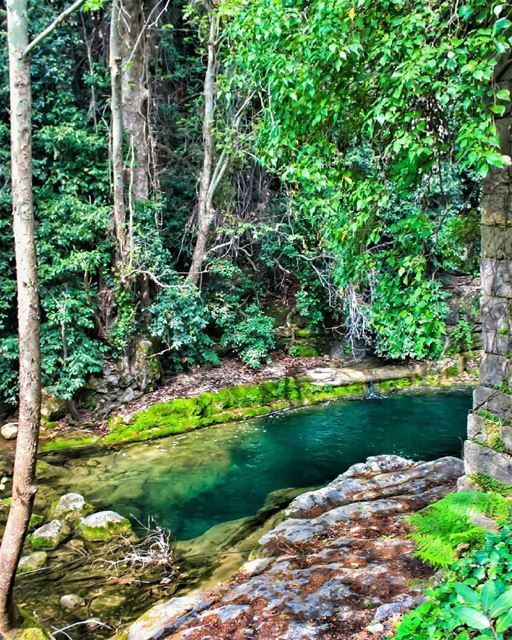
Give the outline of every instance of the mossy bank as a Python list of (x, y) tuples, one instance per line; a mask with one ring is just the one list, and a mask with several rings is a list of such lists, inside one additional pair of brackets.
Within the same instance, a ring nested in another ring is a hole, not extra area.
[(425, 364), (337, 370), (332, 382), (315, 379), (315, 371), (310, 371), (308, 376), (283, 378), (279, 380), (233, 386), (187, 398), (178, 398), (168, 402), (158, 402), (126, 419), (119, 415), (109, 420), (107, 433), (100, 435), (87, 435), (81, 434), (65, 439), (54, 439), (43, 442), (40, 451), (45, 452), (71, 448), (103, 445), (107, 446), (153, 439), (186, 432), (200, 428), (219, 424), (246, 420), (284, 409), (309, 405), (337, 399), (363, 397), (368, 394), (369, 386), (379, 394), (419, 386), (451, 385), (461, 374), (465, 375), (464, 383), (471, 383), (471, 374), (464, 374), (468, 364), (464, 358), (446, 360), (432, 365)]

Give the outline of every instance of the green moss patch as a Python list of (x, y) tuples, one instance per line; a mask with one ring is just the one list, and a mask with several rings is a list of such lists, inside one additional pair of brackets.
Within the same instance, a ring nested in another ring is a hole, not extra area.
[(412, 378), (406, 377), (389, 380), (380, 381), (375, 384), (376, 390), (379, 392), (385, 392), (389, 391), (398, 390), (410, 387), (414, 385), (419, 385), (423, 384), (424, 380), (419, 376), (417, 376)]
[(363, 396), (366, 392), (366, 387), (363, 383), (339, 387), (321, 387), (289, 377), (276, 381), (267, 381), (257, 385), (243, 385), (225, 388), (215, 393), (204, 393), (192, 398), (178, 399), (165, 403), (157, 403), (137, 414), (129, 422), (112, 421), (110, 425), (111, 433), (100, 440), (104, 443), (115, 443), (151, 439), (185, 432), (212, 425), (244, 420), (264, 415), (277, 410), (322, 402), (335, 398)]
[[(224, 423), (240, 421), (264, 415), (279, 410), (324, 402), (339, 398), (365, 397), (367, 390), (366, 383), (362, 382), (343, 386), (320, 386), (291, 377), (273, 381), (266, 381), (253, 385), (242, 385), (223, 388), (216, 392), (206, 392), (190, 398), (180, 398), (167, 402), (157, 403), (136, 414), (127, 423), (118, 417), (109, 422), (110, 433), (103, 437), (79, 436), (69, 439), (47, 441), (41, 445), (41, 452), (47, 452), (63, 449), (102, 445), (111, 445), (148, 440), (187, 432), (200, 428)], [(378, 381), (375, 385), (378, 392), (395, 391), (422, 384), (438, 384), (446, 376), (446, 372), (443, 377), (438, 375), (425, 380), (421, 375), (407, 376), (391, 380)]]

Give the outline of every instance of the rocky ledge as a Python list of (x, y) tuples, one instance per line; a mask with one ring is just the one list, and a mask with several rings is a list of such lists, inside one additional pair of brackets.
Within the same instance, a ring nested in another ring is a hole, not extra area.
[(457, 478), (463, 473), (463, 461), (450, 457), (431, 462), (415, 462), (396, 456), (378, 456), (353, 466), (324, 488), (303, 494), (294, 500), (285, 513), (285, 519), (260, 539), (256, 558), (247, 562), (227, 584), (172, 599), (151, 609), (122, 635), (123, 640), (302, 640), (356, 640), (385, 638), (393, 635), (395, 617), (419, 602), (425, 583), (431, 576), (430, 570), (414, 557), (414, 548), (404, 516), (424, 507), (454, 489)]

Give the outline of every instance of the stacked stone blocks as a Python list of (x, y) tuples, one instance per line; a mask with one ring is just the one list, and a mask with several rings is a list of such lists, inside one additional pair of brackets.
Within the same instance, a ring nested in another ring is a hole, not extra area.
[[(485, 181), (482, 202), (482, 223), (481, 312), (483, 351), (480, 367), (480, 384), (474, 391), (473, 408), (468, 420), (468, 439), (464, 446), (465, 477), (458, 486), (463, 489), (476, 483), (488, 488), (494, 484), (494, 488), (512, 489), (512, 168), (492, 170)], [(498, 126), (503, 153), (511, 155), (512, 117), (506, 117), (499, 121)]]

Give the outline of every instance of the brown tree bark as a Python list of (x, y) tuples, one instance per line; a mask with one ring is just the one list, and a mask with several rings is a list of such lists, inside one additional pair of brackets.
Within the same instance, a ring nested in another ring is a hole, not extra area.
[[(149, 35), (146, 21), (144, 0), (123, 0), (123, 19), (120, 26), (120, 34), (122, 62), (122, 93), (123, 127), (128, 139), (128, 160), (125, 173), (127, 181), (128, 220), (128, 245), (129, 257), (128, 262), (131, 267), (133, 256), (133, 234), (134, 220), (138, 207), (149, 199), (150, 187), (150, 151), (149, 146), (150, 140), (148, 69), (148, 43)], [(147, 325), (150, 321), (148, 310), (151, 300), (148, 276), (143, 275), (140, 284), (143, 308), (142, 315)]]
[(31, 113), (32, 106), (29, 58), (24, 53), (28, 45), (28, 33), (26, 0), (7, 0), (7, 18), (9, 61), (13, 219), (17, 276), (19, 343), (19, 427), (13, 481), (12, 502), (0, 550), (0, 634), (8, 638), (16, 625), (16, 613), (13, 601), (13, 587), (17, 568), (27, 531), (36, 489), (35, 482), (35, 472), (39, 430), (41, 389), (40, 382), (39, 311), (32, 188)]

